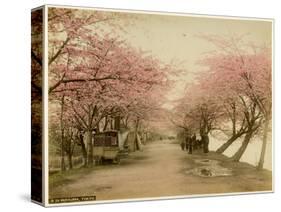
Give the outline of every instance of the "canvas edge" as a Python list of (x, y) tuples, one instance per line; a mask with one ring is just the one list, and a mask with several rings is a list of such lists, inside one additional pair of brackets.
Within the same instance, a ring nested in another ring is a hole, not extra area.
[(275, 112), (275, 62), (275, 18), (248, 17), (242, 16), (216, 15), (192, 13), (173, 12), (163, 11), (141, 10), (130, 9), (112, 8), (81, 6), (60, 5), (54, 4), (45, 4), (31, 9), (31, 12), (41, 9), (43, 10), (43, 25), (44, 29), (43, 38), (43, 87), (44, 110), (43, 119), (44, 120), (43, 127), (43, 157), (42, 194), (42, 203), (32, 200), (30, 201), (42, 206), (47, 207), (72, 206), (99, 204), (124, 203), (151, 201), (165, 200), (186, 199), (193, 198), (216, 197), (222, 197), (242, 195), (265, 194), (275, 193), (275, 133), (275, 117), (272, 118), (272, 157), (272, 189), (264, 191), (244, 192), (225, 193), (219, 194), (215, 193), (207, 194), (203, 194), (172, 196), (168, 196), (145, 198), (119, 199), (113, 200), (90, 201), (65, 203), (49, 204), (48, 185), (48, 113), (48, 49), (48, 26), (47, 22), (48, 18), (48, 8), (65, 8), (72, 9), (95, 10), (109, 12), (122, 12), (144, 14), (169, 15), (172, 16), (187, 16), (191, 17), (221, 19), (259, 21), (271, 22), (272, 26), (272, 67), (272, 107), (273, 115)]
[(43, 64), (43, 106), (44, 110), (43, 115), (44, 119), (43, 128), (43, 158), (44, 162), (43, 167), (43, 199), (43, 206), (47, 207), (48, 203), (48, 199), (49, 193), (48, 195), (49, 188), (48, 183), (49, 185), (48, 174), (48, 22), (48, 6), (44, 4), (43, 9), (44, 14), (43, 19), (43, 28), (44, 26), (43, 33), (43, 59), (44, 57)]
[(177, 16), (201, 17), (206, 18), (222, 19), (245, 20), (249, 20), (266, 21), (271, 22), (275, 20), (274, 18), (251, 17), (243, 16), (222, 15), (206, 14), (202, 13), (202, 14), (198, 13), (194, 13), (176, 12), (163, 11), (149, 10), (125, 9), (127, 8), (114, 8), (106, 7), (76, 6), (67, 5), (53, 4), (47, 4), (43, 6), (45, 6), (55, 8), (62, 8), (75, 9), (90, 10), (94, 10), (110, 12), (123, 12), (132, 13), (145, 14), (149, 14)]
[(271, 190), (267, 190), (269, 191), (263, 191), (247, 192), (243, 192), (223, 193), (219, 194), (215, 193), (207, 194), (185, 195), (173, 196), (153, 197), (141, 198), (123, 199), (107, 200), (93, 201), (77, 202), (63, 203), (49, 204), (45, 206), (48, 207), (53, 207), (73, 206), (94, 205), (104, 204), (123, 203), (128, 203), (147, 202), (154, 201), (175, 200), (186, 199), (201, 198), (205, 198), (222, 197), (226, 197), (248, 195), (252, 195), (254, 194), (259, 195), (266, 194), (270, 194), (275, 193)]
[[(41, 206), (44, 206), (44, 200), (43, 196), (44, 188), (44, 173), (43, 168), (44, 164), (44, 160), (43, 156), (44, 152), (43, 144), (44, 146), (43, 139), (43, 135), (42, 137), (42, 169), (42, 183), (41, 187), (42, 191), (41, 202), (36, 200), (32, 199), (31, 192), (32, 187), (30, 187), (30, 202), (37, 204)], [(44, 5), (42, 5), (31, 9), (30, 12), (30, 19), (33, 12), (40, 10), (42, 10), (42, 14), (44, 14)], [(44, 122), (44, 118), (42, 118), (42, 134), (44, 129), (43, 122)], [(30, 35), (30, 37), (31, 44), (30, 49), (32, 46), (32, 39)], [(42, 48), (44, 43), (44, 38), (42, 38)], [(44, 71), (42, 67), (42, 69), (42, 76), (43, 78), (43, 73)], [(42, 59), (44, 59), (44, 57), (42, 54)], [(30, 182), (32, 179), (33, 178), (30, 178)], [(43, 112), (43, 107), (42, 109), (42, 114)], [(44, 31), (44, 27), (43, 25), (43, 29)], [(30, 161), (31, 163), (33, 162), (31, 161)], [(31, 71), (32, 73), (32, 68)], [(31, 143), (31, 140), (30, 141)], [(31, 167), (30, 168), (31, 170)]]
[(272, 41), (271, 45), (272, 51), (272, 55), (271, 59), (272, 65), (272, 75), (271, 79), (272, 97), (272, 127), (271, 131), (272, 135), (272, 159), (271, 157), (272, 163), (272, 189), (273, 193), (274, 193), (276, 189), (275, 180), (275, 152), (276, 154), (275, 145), (275, 140), (276, 142), (275, 135), (275, 131), (276, 133), (275, 126), (276, 128), (275, 121), (275, 115), (274, 117), (275, 111), (275, 24), (276, 22), (273, 18), (272, 23), (272, 31), (271, 29), (272, 35)]

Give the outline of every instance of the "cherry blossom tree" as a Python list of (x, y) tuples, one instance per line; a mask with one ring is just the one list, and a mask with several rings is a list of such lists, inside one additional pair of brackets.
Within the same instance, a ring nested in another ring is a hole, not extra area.
[(221, 115), (221, 111), (215, 99), (211, 96), (207, 86), (206, 87), (206, 83), (207, 78), (199, 78), (197, 82), (188, 86), (185, 93), (184, 97), (180, 100), (175, 112), (173, 116), (177, 117), (177, 121), (172, 121), (175, 125), (185, 130), (187, 134), (197, 133), (196, 132), (200, 133), (201, 139), (203, 143), (204, 151), (206, 154), (209, 150), (209, 133), (213, 130), (217, 129), (217, 121)]
[[(49, 87), (49, 94), (62, 83), (67, 83), (72, 81), (70, 80), (77, 80), (83, 82), (79, 77), (71, 78), (67, 74), (63, 72), (65, 65), (65, 55), (68, 55), (67, 47), (75, 46), (83, 37), (90, 34), (97, 35), (101, 27), (101, 24), (106, 25), (112, 26), (112, 29), (120, 28), (118, 25), (114, 24), (114, 20), (118, 15), (114, 13), (106, 13), (99, 11), (86, 10), (82, 12), (76, 9), (51, 8), (51, 6), (48, 10), (48, 40), (49, 48), (48, 46), (49, 54), (48, 62), (49, 68), (49, 75), (52, 79), (50, 80)], [(40, 56), (38, 51), (33, 47), (31, 54), (33, 63), (40, 67), (42, 67), (43, 62)], [(34, 79), (31, 87), (41, 92), (42, 89), (40, 84), (34, 83)], [(60, 65), (60, 70), (56, 68)], [(92, 76), (91, 80), (96, 80)], [(37, 45), (32, 45), (35, 47)], [(31, 76), (33, 78), (36, 76)]]
[(252, 137), (261, 131), (261, 126), (263, 126), (263, 143), (260, 160), (258, 167), (261, 168), (264, 160), (267, 136), (271, 114), (271, 53), (268, 47), (254, 45), (246, 43), (243, 36), (237, 36), (233, 38), (225, 38), (214, 35), (200, 35), (199, 37), (215, 45), (216, 51), (210, 53), (199, 61), (200, 65), (204, 66), (203, 71), (198, 74), (196, 80), (187, 88), (187, 92), (177, 108), (182, 122), (181, 127), (190, 130), (196, 128), (200, 130), (201, 134), (207, 134), (211, 128), (226, 131), (227, 126), (231, 123), (231, 137), (216, 151), (221, 154), (238, 138), (245, 135), (241, 146), (232, 157), (232, 160), (239, 161), (246, 149)]
[[(63, 140), (64, 130), (63, 123), (65, 117), (70, 117), (75, 120), (76, 124), (80, 131), (84, 132), (84, 137), (86, 141), (88, 150), (86, 154), (83, 148), (83, 155), (87, 155), (87, 161), (88, 166), (92, 164), (92, 131), (99, 129), (100, 122), (103, 118), (110, 117), (127, 110), (129, 104), (132, 109), (132, 104), (138, 102), (139, 106), (143, 97), (153, 90), (154, 85), (163, 83), (165, 79), (164, 69), (157, 60), (144, 55), (144, 53), (127, 46), (125, 42), (116, 37), (114, 31), (116, 29), (121, 30), (123, 29), (112, 21), (116, 18), (125, 14), (106, 13), (91, 11), (83, 11), (83, 14), (77, 10), (50, 8), (48, 15), (49, 45), (49, 56), (48, 60), (49, 70), (49, 97), (51, 101), (59, 101), (62, 109), (60, 113), (61, 132), (62, 134), (61, 144), (63, 145)], [(42, 61), (38, 60), (34, 51), (32, 55), (37, 64), (42, 65)], [(80, 132), (80, 138), (81, 147), (85, 146)], [(134, 96), (134, 100), (128, 98)], [(61, 147), (63, 153), (64, 146)], [(40, 86), (36, 87), (40, 90)]]
[(213, 43), (218, 47), (219, 51), (209, 56), (201, 61), (201, 64), (206, 65), (214, 77), (213, 82), (213, 88), (220, 94), (219, 90), (223, 90), (228, 97), (230, 94), (236, 98), (235, 102), (238, 102), (242, 108), (243, 120), (242, 124), (246, 123), (246, 127), (242, 132), (246, 134), (242, 145), (232, 159), (238, 162), (245, 150), (251, 138), (255, 133), (263, 124), (263, 145), (260, 160), (258, 167), (261, 168), (263, 163), (266, 145), (269, 122), (271, 118), (271, 55), (269, 47), (261, 47), (249, 45), (240, 37), (229, 39), (225, 39), (215, 36), (203, 36), (203, 38)]
[[(117, 41), (117, 39), (103, 38), (98, 39), (89, 35), (73, 46), (69, 45), (66, 49), (67, 53), (64, 57), (64, 61), (61, 59), (65, 65), (55, 64), (54, 69), (57, 72), (62, 72), (64, 77), (60, 82), (58, 86), (53, 86), (51, 98), (60, 99), (64, 96), (69, 103), (70, 114), (84, 131), (85, 133), (85, 138), (88, 148), (87, 158), (87, 163), (90, 167), (93, 161), (92, 154), (92, 134), (93, 130), (99, 130), (99, 124), (102, 119), (111, 116), (120, 115), (122, 111), (128, 112), (128, 110), (135, 116), (139, 118), (144, 114), (145, 106), (151, 104), (149, 96), (152, 96), (157, 87), (165, 85), (167, 80), (166, 75), (168, 70), (166, 66), (161, 65), (159, 60), (143, 55), (143, 53), (128, 46), (122, 41)], [(138, 110), (132, 110), (132, 108), (138, 108)]]

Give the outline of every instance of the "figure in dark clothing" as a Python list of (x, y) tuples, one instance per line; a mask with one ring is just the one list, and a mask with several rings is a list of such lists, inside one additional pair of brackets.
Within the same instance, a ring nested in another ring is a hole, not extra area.
[(195, 151), (197, 148), (196, 135), (197, 134), (193, 134), (192, 138), (191, 136), (192, 143), (192, 147)]
[(197, 148), (200, 149), (202, 148), (201, 140), (197, 139), (196, 138)]
[(192, 154), (193, 153), (193, 149), (194, 143), (192, 137), (190, 137), (189, 151), (189, 154)]
[(189, 150), (190, 138), (189, 136), (186, 136), (185, 141), (185, 148), (187, 152)]
[(193, 142), (191, 136), (188, 135), (186, 138), (186, 150), (187, 150), (189, 154), (193, 154), (192, 153)]
[(184, 152), (185, 146), (185, 141), (183, 140), (180, 145), (181, 145), (181, 148)]

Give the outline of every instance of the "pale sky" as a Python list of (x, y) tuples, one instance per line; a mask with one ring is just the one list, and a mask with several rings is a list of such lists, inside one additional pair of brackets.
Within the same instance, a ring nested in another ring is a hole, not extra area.
[(272, 32), (272, 22), (263, 20), (244, 20), (215, 18), (205, 17), (168, 15), (169, 16), (154, 14), (132, 14), (128, 16), (133, 18), (133, 24), (126, 26), (125, 29), (127, 33), (122, 35), (122, 38), (126, 39), (132, 46), (148, 51), (154, 56), (158, 58), (163, 62), (168, 63), (173, 60), (181, 62), (180, 69), (185, 69), (187, 73), (176, 78), (177, 82), (172, 90), (167, 95), (167, 99), (169, 100), (165, 106), (168, 109), (172, 108), (171, 101), (178, 99), (183, 95), (183, 91), (187, 82), (192, 80), (194, 76), (193, 72), (199, 71), (202, 67), (196, 65), (196, 63), (204, 53), (209, 52), (215, 49), (213, 45), (195, 36), (196, 35), (201, 33), (206, 34), (215, 34), (223, 36), (244, 35), (246, 40), (259, 44), (271, 44)]

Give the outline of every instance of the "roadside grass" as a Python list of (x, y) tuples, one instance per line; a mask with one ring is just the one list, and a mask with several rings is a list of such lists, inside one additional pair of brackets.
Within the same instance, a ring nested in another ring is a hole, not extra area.
[(77, 179), (80, 179), (84, 177), (92, 172), (95, 172), (102, 169), (102, 170), (114, 168), (118, 168), (119, 166), (115, 164), (110, 163), (106, 163), (102, 165), (95, 165), (92, 167), (84, 167), (74, 168), (70, 170), (67, 170), (63, 172), (59, 170), (54, 172), (55, 171), (49, 172), (49, 188), (53, 188), (62, 185), (70, 184), (71, 183), (77, 181)]
[(65, 172), (59, 171), (52, 173), (49, 174), (49, 187), (55, 187), (61, 185), (67, 184), (78, 179), (80, 177), (82, 177), (88, 174), (93, 171), (93, 168), (80, 167), (80, 168), (73, 169), (64, 171)]

